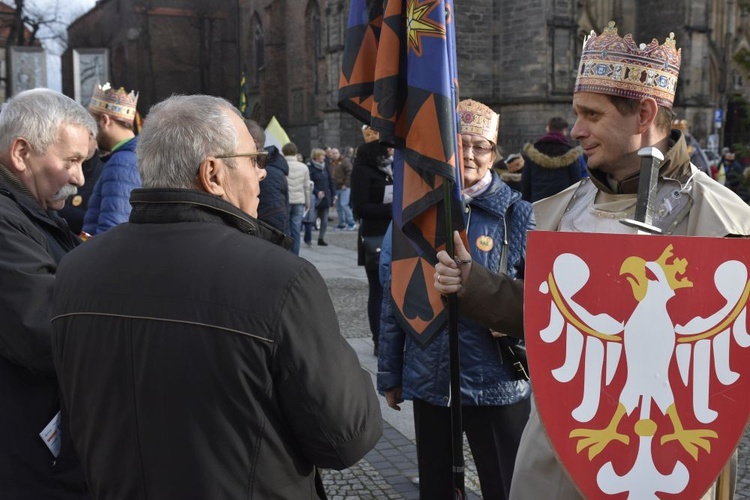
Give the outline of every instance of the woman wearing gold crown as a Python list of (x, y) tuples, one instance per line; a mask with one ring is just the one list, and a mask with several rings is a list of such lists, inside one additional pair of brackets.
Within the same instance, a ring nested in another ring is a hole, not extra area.
[[(461, 359), (461, 392), (464, 427), (478, 471), (483, 498), (502, 499), (508, 497), (518, 444), (529, 413), (530, 382), (513, 365), (517, 360), (511, 350), (523, 343), (495, 333), (473, 321), (460, 319), (459, 332)], [(378, 389), (383, 392), (389, 405), (396, 410), (404, 398), (413, 399), (421, 499), (452, 499), (452, 459), (450, 433), (448, 332), (443, 331), (423, 349), (398, 326), (387, 304), (381, 329), (378, 366)], [(497, 144), (500, 116), (482, 103), (466, 99), (458, 105), (464, 164), (463, 187), (467, 232), (472, 259), (494, 272), (507, 274), (510, 279), (523, 277), (527, 231), (535, 228), (531, 204), (521, 200), (521, 194), (510, 189), (491, 168), (499, 156)], [(390, 271), (384, 282), (390, 282)]]

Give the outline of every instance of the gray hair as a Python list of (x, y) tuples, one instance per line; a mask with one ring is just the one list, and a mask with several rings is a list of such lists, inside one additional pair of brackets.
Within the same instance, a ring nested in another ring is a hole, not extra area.
[[(175, 95), (153, 106), (145, 119), (136, 150), (137, 160), (144, 188), (191, 188), (200, 164), (210, 155), (231, 154), (235, 152), (239, 142), (236, 127), (224, 110), (232, 111), (241, 117), (239, 111), (228, 101), (222, 98), (204, 95)], [(236, 165), (235, 158), (228, 158), (224, 162), (233, 169)]]
[(0, 113), (0, 151), (8, 151), (16, 138), (23, 138), (28, 142), (35, 153), (42, 155), (46, 153), (49, 147), (60, 139), (60, 129), (62, 125), (79, 126), (88, 130), (91, 135), (96, 136), (97, 130), (97, 125), (94, 119), (86, 109), (72, 99), (55, 91), (44, 88), (38, 88), (21, 92), (4, 104)]

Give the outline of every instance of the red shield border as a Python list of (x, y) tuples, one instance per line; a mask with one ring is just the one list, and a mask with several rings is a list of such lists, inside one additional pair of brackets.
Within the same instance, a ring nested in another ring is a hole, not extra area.
[[(590, 276), (581, 289), (569, 298), (592, 314), (607, 314), (619, 322), (636, 321), (635, 309), (640, 303), (634, 295), (634, 286), (620, 270), (627, 258), (636, 256), (648, 261), (656, 261), (670, 244), (674, 251), (669, 261), (687, 259), (684, 276), (692, 282), (692, 286), (674, 290), (674, 296), (666, 302), (666, 310), (674, 325), (684, 325), (697, 317), (709, 318), (729, 302), (717, 292), (713, 275), (721, 264), (730, 260), (740, 261), (750, 273), (750, 241), (743, 239), (575, 233), (533, 231), (529, 233), (525, 282), (525, 327), (529, 364), (538, 412), (556, 454), (583, 495), (589, 498), (627, 498), (628, 493), (606, 494), (597, 483), (597, 474), (609, 462), (616, 475), (639, 481), (649, 480), (629, 475), (641, 449), (651, 449), (654, 467), (660, 474), (669, 475), (680, 461), (689, 470), (689, 481), (682, 491), (675, 493), (658, 493), (659, 498), (699, 498), (714, 482), (741, 438), (750, 413), (750, 399), (746, 395), (750, 379), (750, 347), (743, 347), (730, 337), (729, 368), (740, 375), (732, 384), (724, 385), (718, 381), (713, 355), (709, 364), (708, 407), (717, 412), (716, 418), (710, 423), (699, 423), (692, 408), (692, 373), (684, 385), (674, 353), (666, 369), (677, 412), (685, 429), (711, 429), (717, 433), (717, 438), (709, 438), (710, 452), (699, 448), (696, 461), (677, 440), (661, 444), (662, 437), (673, 432), (673, 423), (654, 402), (650, 405), (651, 435), (650, 445), (644, 446), (642, 427), (640, 437), (634, 430), (641, 416), (639, 407), (622, 417), (616, 429), (629, 438), (629, 442), (612, 441), (592, 459), (588, 454), (590, 447), (577, 451), (581, 438), (570, 436), (575, 428), (603, 429), (613, 421), (629, 372), (654, 374), (653, 384), (664, 383), (662, 370), (643, 364), (651, 343), (638, 342), (623, 349), (614, 375), (608, 386), (602, 381), (598, 406), (592, 419), (584, 423), (573, 418), (572, 412), (582, 401), (586, 343), (581, 349), (580, 364), (569, 382), (562, 383), (552, 375), (554, 370), (564, 365), (569, 342), (566, 328), (554, 342), (540, 333), (549, 326), (556, 306), (549, 286), (555, 260), (564, 253), (581, 257), (590, 270)], [(735, 309), (746, 314), (748, 301), (746, 292)], [(656, 329), (653, 334), (669, 341), (668, 329)], [(747, 328), (747, 316), (740, 316), (738, 324)], [(663, 311), (656, 306), (654, 325)], [(691, 361), (689, 373), (699, 365)], [(738, 273), (733, 279), (748, 281)]]

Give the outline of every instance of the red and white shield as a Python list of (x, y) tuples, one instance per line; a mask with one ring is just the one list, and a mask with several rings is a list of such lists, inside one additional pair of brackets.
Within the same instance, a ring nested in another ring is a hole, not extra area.
[(750, 411), (747, 389), (750, 378), (750, 338), (747, 327), (750, 257), (750, 240), (687, 237), (546, 232), (538, 231), (529, 233), (525, 282), (525, 326), (530, 371), (539, 414), (558, 456), (585, 498), (698, 498), (711, 486), (740, 440)]

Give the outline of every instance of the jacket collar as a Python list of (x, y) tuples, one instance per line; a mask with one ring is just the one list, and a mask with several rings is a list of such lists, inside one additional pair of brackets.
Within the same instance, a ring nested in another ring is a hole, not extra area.
[(19, 178), (11, 173), (4, 165), (0, 165), (0, 189), (5, 190), (7, 194), (14, 199), (16, 203), (22, 206), (28, 214), (46, 222), (51, 218), (54, 220), (56, 225), (60, 223), (60, 219), (54, 210), (45, 210), (27, 187), (23, 184)]
[(566, 145), (570, 145), (567, 136), (561, 133), (557, 132), (548, 132), (537, 141), (542, 143), (547, 142), (553, 142), (562, 144)]
[(471, 201), (470, 205), (476, 206), (499, 217), (503, 217), (509, 206), (513, 203), (517, 202), (521, 197), (520, 193), (511, 189), (508, 185), (501, 181), (497, 174), (493, 170), (492, 182), (487, 190), (479, 196)]
[(10, 186), (13, 190), (18, 192), (30, 198), (34, 199), (32, 194), (25, 185), (21, 182), (19, 178), (11, 173), (5, 166), (0, 164), (0, 179), (6, 184)]
[(129, 219), (130, 223), (165, 223), (188, 222), (207, 222), (223, 224), (232, 227), (244, 233), (253, 235), (288, 249), (293, 241), (281, 232), (267, 224), (253, 217), (226, 201), (213, 195), (200, 191), (188, 189), (153, 188), (149, 189), (139, 188), (131, 192), (130, 202), (133, 208)]
[(0, 164), (0, 195), (7, 196), (23, 211), (27, 218), (43, 230), (50, 244), (50, 250), (56, 261), (60, 260), (64, 254), (79, 244), (80, 240), (70, 230), (66, 221), (53, 210), (45, 210), (22, 182), (4, 166)]
[[(672, 130), (671, 134), (668, 141), (669, 149), (664, 155), (664, 160), (660, 166), (659, 173), (659, 178), (679, 178), (690, 174), (690, 159), (685, 138), (682, 132), (678, 130)], [(618, 183), (614, 188), (610, 186), (606, 174), (597, 170), (588, 170), (592, 181), (599, 190), (609, 193), (616, 194), (632, 194), (638, 192), (639, 176), (639, 172), (635, 173)]]
[(324, 171), (325, 163), (318, 163), (311, 159), (309, 165), (310, 165), (314, 168), (321, 171)]

